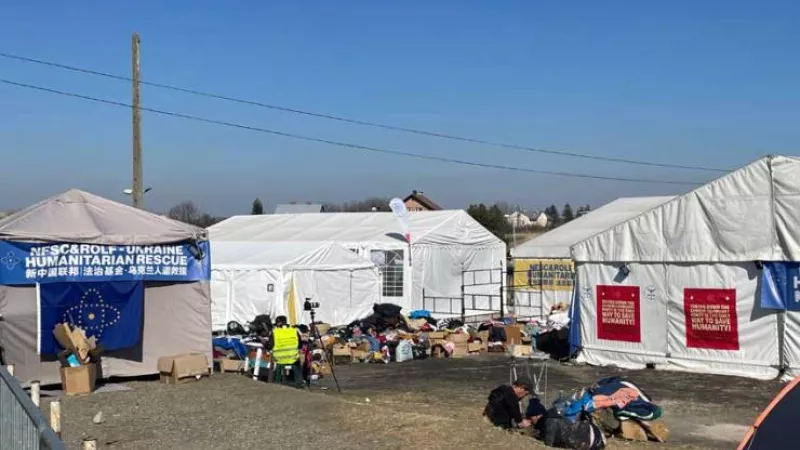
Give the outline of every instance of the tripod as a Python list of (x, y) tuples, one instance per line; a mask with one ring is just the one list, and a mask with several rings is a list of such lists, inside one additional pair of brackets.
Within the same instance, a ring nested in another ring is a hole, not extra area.
[[(321, 339), (321, 335), (320, 335), (316, 326), (315, 313), (314, 309), (310, 307), (309, 311), (311, 319), (310, 331), (313, 338), (318, 344), (323, 353), (331, 371), (331, 374), (338, 392), (341, 394), (341, 390), (334, 369), (333, 358), (328, 355), (327, 351), (325, 351), (324, 345)], [(309, 386), (310, 389), (310, 383)]]

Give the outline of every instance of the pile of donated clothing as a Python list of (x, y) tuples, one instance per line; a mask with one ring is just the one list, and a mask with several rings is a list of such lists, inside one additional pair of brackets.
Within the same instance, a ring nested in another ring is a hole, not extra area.
[[(373, 305), (373, 313), (366, 317), (352, 322), (344, 327), (331, 328), (323, 338), (323, 342), (358, 343), (365, 341), (369, 343), (369, 355), (364, 362), (378, 362), (389, 363), (390, 361), (401, 362), (413, 359), (426, 359), (430, 353), (431, 344), (426, 333), (440, 331), (470, 333), (475, 331), (459, 320), (450, 318), (435, 320), (429, 311), (423, 310), (412, 311), (406, 316), (399, 305), (387, 303)], [(370, 334), (370, 330), (375, 330), (375, 335)]]
[[(618, 434), (623, 421), (634, 420), (641, 424), (659, 419), (662, 415), (662, 409), (651, 401), (650, 396), (634, 383), (619, 377), (610, 377), (599, 380), (595, 385), (581, 390), (570, 397), (566, 397), (562, 394), (554, 401), (553, 406), (545, 413), (546, 419), (537, 424), (538, 436), (546, 445), (563, 448), (592, 450), (604, 448), (607, 437)], [(538, 402), (531, 402), (526, 415), (536, 414), (532, 409)], [(656, 436), (650, 436), (655, 440), (661, 440)]]

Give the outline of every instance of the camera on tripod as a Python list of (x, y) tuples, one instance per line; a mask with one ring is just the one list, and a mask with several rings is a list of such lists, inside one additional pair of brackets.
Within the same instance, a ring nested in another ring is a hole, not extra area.
[(312, 310), (317, 309), (321, 306), (319, 302), (314, 302), (310, 301), (310, 298), (306, 298), (304, 304), (304, 311), (314, 311)]

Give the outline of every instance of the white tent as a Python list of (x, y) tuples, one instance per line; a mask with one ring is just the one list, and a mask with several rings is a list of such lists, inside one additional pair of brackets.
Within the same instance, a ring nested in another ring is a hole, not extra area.
[[(257, 215), (235, 216), (208, 228), (212, 242), (232, 241), (249, 242), (334, 242), (376, 263), (381, 273), (381, 302), (391, 302), (408, 310), (426, 307), (432, 310), (432, 304), (423, 302), (423, 289), (426, 298), (441, 297), (461, 298), (462, 272), (470, 270), (468, 284), (482, 284), (466, 289), (472, 292), (490, 293), (496, 296), (494, 306), (498, 309), (506, 254), (506, 244), (461, 210), (415, 212), (410, 213), (411, 256), (398, 220), (392, 213), (377, 212), (361, 213), (332, 213), (281, 215)], [(488, 308), (489, 298), (476, 299), (476, 307)]]
[(307, 297), (320, 304), (316, 318), (321, 321), (337, 325), (347, 324), (370, 313), (373, 305), (379, 301), (379, 275), (376, 265), (337, 244), (314, 242), (256, 242), (212, 241), (212, 279), (211, 284), (212, 306), (212, 326), (215, 331), (225, 329), (227, 323), (232, 320), (244, 323), (261, 314), (268, 314), (273, 318), (284, 314), (294, 323), (308, 323), (310, 318), (302, 314), (304, 301)]
[(543, 316), (553, 304), (560, 302), (571, 302), (573, 291), (573, 263), (570, 253), (570, 246), (666, 202), (674, 197), (661, 196), (659, 197), (640, 197), (620, 198), (511, 249), (511, 253), (514, 260), (515, 281), (513, 288), (515, 300), (515, 312), (520, 316)]
[(582, 346), (581, 359), (593, 364), (615, 364), (622, 367), (639, 368), (649, 363), (662, 367), (709, 373), (732, 374), (765, 379), (775, 377), (784, 364), (795, 376), (800, 368), (800, 313), (761, 309), (761, 261), (800, 261), (800, 234), (795, 225), (800, 217), (800, 159), (777, 156), (761, 159), (573, 246), (572, 253), (577, 265), (578, 281), (573, 319), (579, 319), (580, 342), (573, 335), (573, 344)]

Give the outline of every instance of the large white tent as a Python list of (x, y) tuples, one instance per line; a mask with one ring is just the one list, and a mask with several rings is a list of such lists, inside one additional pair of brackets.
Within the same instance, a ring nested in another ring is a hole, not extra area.
[(381, 274), (381, 301), (394, 303), (407, 310), (423, 308), (423, 290), (426, 297), (446, 297), (461, 298), (462, 278), (463, 271), (471, 271), (468, 283), (482, 285), (466, 288), (468, 292), (490, 293), (496, 296), (495, 308), (499, 308), (499, 303), (506, 253), (506, 244), (495, 236), (462, 210), (411, 212), (410, 219), (411, 255), (399, 221), (392, 213), (379, 212), (359, 213), (330, 213), (286, 215), (252, 215), (232, 217), (209, 228), (210, 240), (215, 243), (223, 241), (258, 242), (335, 242), (373, 262), (378, 266)]
[[(577, 265), (578, 282), (573, 320), (580, 318), (572, 343), (582, 348), (580, 359), (593, 364), (612, 364), (629, 368), (640, 368), (651, 362), (659, 367), (710, 373), (731, 374), (767, 379), (778, 375), (780, 368), (785, 367), (795, 376), (800, 368), (800, 312), (762, 309), (761, 287), (764, 263), (800, 261), (800, 233), (795, 225), (800, 217), (800, 159), (770, 155), (573, 246), (572, 253)], [(796, 285), (784, 286), (797, 297)]]
[(379, 274), (375, 264), (334, 243), (307, 242), (258, 242), (212, 241), (212, 261), (211, 298), (212, 326), (215, 331), (225, 329), (228, 322), (233, 320), (243, 323), (250, 321), (258, 314), (268, 314), (273, 318), (284, 314), (294, 323), (308, 323), (310, 318), (303, 315), (303, 302), (307, 297), (320, 304), (317, 313), (317, 320), (337, 325), (347, 324), (370, 313), (373, 305), (379, 301)]
[(620, 198), (511, 249), (511, 253), (514, 260), (514, 283), (515, 313), (519, 316), (541, 316), (547, 313), (552, 305), (559, 302), (570, 303), (573, 293), (573, 263), (569, 247), (670, 200), (672, 196), (657, 196), (655, 197), (636, 197)]

